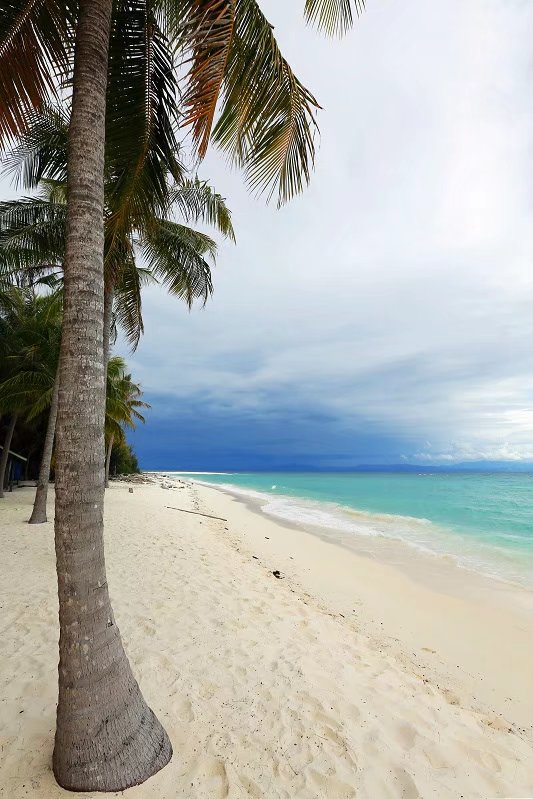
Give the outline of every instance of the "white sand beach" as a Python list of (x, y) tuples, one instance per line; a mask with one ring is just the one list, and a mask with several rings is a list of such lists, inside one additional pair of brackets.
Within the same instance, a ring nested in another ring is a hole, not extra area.
[[(418, 556), (372, 550), (361, 554), (301, 529), (286, 526), (222, 492), (190, 481), (163, 490), (159, 484), (133, 486), (114, 482), (106, 495), (106, 545), (110, 591), (125, 645), (143, 693), (167, 729), (174, 748), (172, 763), (147, 782), (126, 792), (133, 799), (214, 799), (250, 797), (257, 799), (474, 799), (533, 796), (533, 610), (531, 594)], [(0, 795), (6, 799), (59, 799), (67, 794), (54, 783), (51, 764), (55, 716), (58, 625), (52, 524), (28, 526), (33, 490), (19, 489), (8, 495), (0, 507), (3, 564), (0, 591)], [(226, 521), (171, 509), (178, 508), (223, 517)]]

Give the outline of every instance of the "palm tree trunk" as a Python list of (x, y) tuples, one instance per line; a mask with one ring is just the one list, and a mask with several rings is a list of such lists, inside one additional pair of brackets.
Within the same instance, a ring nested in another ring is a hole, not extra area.
[(0, 498), (4, 498), (4, 490), (3, 492), (6, 469), (9, 456), (9, 452), (14, 431), (17, 419), (17, 414), (12, 414), (10, 422), (4, 440), (2, 452), (0, 458)]
[(111, 433), (107, 451), (106, 459), (105, 474), (105, 487), (108, 488), (109, 486), (109, 478), (110, 462), (114, 440), (114, 433)]
[(60, 630), (59, 653), (59, 692), (53, 766), (57, 782), (64, 788), (79, 791), (119, 791), (144, 781), (167, 763), (173, 753), (167, 735), (144, 700), (125, 655), (109, 598), (103, 541), (105, 378), (103, 352), (103, 195), (104, 142), (107, 66), (112, 0), (81, 0), (76, 34), (72, 110), (69, 137), (64, 311), (60, 360), (60, 381), (56, 457), (56, 508), (55, 531)]
[(109, 361), (110, 355), (111, 328), (114, 299), (114, 287), (106, 287), (104, 295), (104, 326), (103, 331), (104, 365), (105, 371), (107, 374), (107, 365)]
[[(107, 373), (111, 350), (110, 342), (111, 340), (111, 333), (112, 315), (114, 299), (114, 288), (105, 286), (104, 289), (104, 305), (103, 328), (103, 344), (104, 372), (107, 381)], [(114, 435), (112, 435), (106, 455), (105, 468), (105, 488), (109, 488), (109, 467)]]
[(32, 513), (28, 523), (32, 524), (44, 523), (47, 522), (47, 498), (51, 464), (56, 425), (58, 406), (59, 380), (59, 367), (56, 374), (50, 407), (47, 428), (41, 461), (36, 493)]

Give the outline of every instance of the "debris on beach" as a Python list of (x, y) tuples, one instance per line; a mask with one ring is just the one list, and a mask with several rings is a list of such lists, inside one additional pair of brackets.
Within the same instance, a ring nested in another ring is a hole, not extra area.
[(142, 474), (127, 474), (111, 475), (110, 480), (114, 482), (120, 482), (140, 484), (150, 484), (156, 482), (153, 478), (147, 475), (140, 473)]

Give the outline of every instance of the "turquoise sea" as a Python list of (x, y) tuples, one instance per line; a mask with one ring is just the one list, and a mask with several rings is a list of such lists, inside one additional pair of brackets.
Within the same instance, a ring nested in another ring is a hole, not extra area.
[(234, 493), (259, 499), (264, 513), (294, 522), (343, 531), (358, 536), (386, 536), (435, 554), (452, 556), (458, 565), (533, 588), (533, 473), (423, 473), (417, 474), (387, 473), (254, 473), (196, 474), (194, 479), (223, 486)]

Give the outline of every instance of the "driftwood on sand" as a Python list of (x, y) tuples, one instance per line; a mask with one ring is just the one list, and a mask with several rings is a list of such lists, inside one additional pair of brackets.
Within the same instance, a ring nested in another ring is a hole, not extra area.
[(168, 509), (172, 509), (177, 511), (184, 512), (196, 515), (200, 515), (206, 517), (218, 520), (227, 521), (227, 519), (220, 517), (196, 511), (188, 510), (179, 508), (175, 508), (170, 506), (164, 506)]

